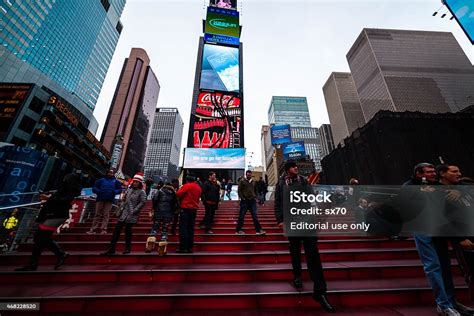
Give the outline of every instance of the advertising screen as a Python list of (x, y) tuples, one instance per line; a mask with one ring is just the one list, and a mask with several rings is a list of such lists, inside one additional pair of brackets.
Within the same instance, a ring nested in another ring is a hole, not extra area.
[(227, 9), (231, 9), (236, 10), (237, 8), (237, 0), (210, 0), (210, 6)]
[(212, 34), (204, 34), (204, 39), (206, 43), (211, 43), (227, 45), (238, 46), (240, 45), (240, 41), (239, 38), (235, 37), (227, 36)]
[(193, 138), (193, 142), (192, 147), (197, 148), (241, 148), (241, 134), (242, 114), (241, 101), (238, 97), (231, 95), (227, 95), (220, 93), (214, 93), (207, 92), (199, 94), (196, 106), (194, 121), (192, 126)]
[(31, 85), (25, 84), (0, 84), (0, 139), (4, 139), (4, 134), (8, 132), (10, 126), (14, 120), (29, 92)]
[(446, 5), (462, 28), (470, 40), (473, 45), (474, 43), (474, 2), (471, 0), (445, 0)]
[(283, 145), (283, 152), (284, 158), (285, 160), (296, 159), (302, 158), (306, 156), (306, 150), (305, 152), (304, 142), (300, 141), (302, 142), (298, 142), (288, 143)]
[(205, 33), (223, 35), (235, 37), (240, 37), (239, 13), (237, 11), (220, 9), (211, 7), (209, 7), (207, 13), (205, 25)]
[(271, 135), (272, 145), (284, 144), (285, 143), (290, 143), (292, 142), (291, 135), (290, 125), (275, 125), (271, 127)]
[(245, 149), (241, 148), (237, 149), (217, 149), (209, 148), (205, 149), (187, 148), (185, 150), (184, 163), (183, 168), (190, 169), (245, 169)]
[(237, 48), (220, 46), (217, 45), (205, 44), (203, 49), (202, 66), (200, 85), (200, 89), (233, 92), (239, 92), (239, 49)]

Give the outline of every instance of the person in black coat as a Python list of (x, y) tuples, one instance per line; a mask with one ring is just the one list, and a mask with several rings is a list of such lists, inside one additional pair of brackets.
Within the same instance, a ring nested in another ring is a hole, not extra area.
[[(323, 272), (320, 256), (317, 245), (317, 236), (312, 237), (288, 237), (294, 279), (293, 283), (296, 288), (303, 287), (301, 277), (302, 272), (301, 259), (301, 244), (304, 247), (306, 260), (311, 279), (314, 283), (313, 290), (313, 299), (321, 304), (324, 310), (331, 312), (335, 312), (335, 308), (330, 304), (326, 296), (327, 287)], [(287, 161), (284, 166), (286, 174), (280, 178), (275, 191), (275, 214), (278, 225), (283, 228), (283, 223), (285, 210), (283, 206), (285, 197), (283, 196), (288, 188), (294, 185), (305, 187), (312, 191), (311, 186), (304, 177), (298, 175), (298, 167), (294, 161)]]
[(34, 243), (29, 264), (14, 270), (16, 271), (33, 271), (37, 270), (39, 259), (44, 248), (47, 247), (57, 256), (57, 261), (54, 268), (56, 270), (63, 265), (68, 254), (62, 250), (60, 246), (51, 237), (60, 225), (64, 223), (69, 216), (69, 212), (73, 199), (81, 194), (81, 178), (76, 174), (68, 174), (64, 178), (59, 190), (50, 196), (41, 208), (36, 221), (39, 225), (34, 237)]
[(203, 219), (200, 223), (200, 228), (205, 229), (207, 234), (213, 234), (212, 229), (211, 231), (214, 220), (215, 212), (217, 210), (220, 200), (220, 187), (217, 181), (215, 172), (211, 171), (208, 179), (202, 186), (202, 190), (201, 199), (205, 207), (205, 215)]
[(165, 242), (168, 238), (168, 227), (170, 223), (173, 219), (175, 213), (178, 207), (178, 203), (174, 187), (169, 183), (168, 183), (161, 188), (161, 189), (157, 191), (152, 200), (153, 204), (154, 216), (153, 214), (154, 223), (151, 232), (151, 236), (155, 236), (161, 231), (161, 240)]

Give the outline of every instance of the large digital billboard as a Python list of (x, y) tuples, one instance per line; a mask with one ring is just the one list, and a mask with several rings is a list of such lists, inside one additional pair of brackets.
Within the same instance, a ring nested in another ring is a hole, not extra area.
[(295, 159), (303, 158), (306, 156), (305, 145), (304, 147), (304, 142), (300, 141), (300, 142), (287, 143), (283, 145), (283, 150), (284, 160)]
[(239, 13), (237, 11), (221, 9), (209, 7), (207, 13), (205, 25), (205, 33), (212, 34), (216, 34), (229, 36), (236, 37), (240, 37)]
[(227, 9), (231, 9), (236, 10), (237, 8), (237, 0), (210, 0), (210, 6)]
[(240, 45), (240, 39), (236, 37), (226, 36), (214, 34), (204, 34), (204, 39), (206, 43), (211, 43), (227, 45), (238, 46)]
[(210, 148), (204, 149), (190, 148), (186, 148), (185, 151), (183, 168), (188, 169), (245, 169), (245, 148), (229, 149), (218, 149)]
[(32, 85), (28, 84), (1, 84), (0, 87), (0, 140), (3, 140), (11, 125), (15, 119), (23, 103), (27, 97)]
[(470, 40), (473, 45), (474, 43), (474, 0), (445, 0), (446, 5), (462, 28)]
[(292, 142), (290, 125), (275, 125), (271, 127), (271, 137), (272, 145), (277, 145), (286, 143), (290, 143)]
[(202, 60), (202, 68), (200, 82), (200, 89), (205, 90), (210, 90), (230, 92), (239, 92), (240, 88), (239, 79), (239, 48), (221, 46), (209, 44), (204, 44)]
[(192, 128), (193, 142), (192, 147), (197, 148), (238, 148), (242, 147), (241, 137), (242, 111), (240, 98), (232, 95), (227, 95), (220, 93), (203, 92), (198, 95), (198, 99), (195, 110)]

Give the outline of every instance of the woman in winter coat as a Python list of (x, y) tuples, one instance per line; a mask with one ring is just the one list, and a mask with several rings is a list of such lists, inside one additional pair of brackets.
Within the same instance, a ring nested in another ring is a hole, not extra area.
[(101, 255), (110, 255), (115, 254), (115, 246), (120, 237), (121, 232), (123, 227), (125, 227), (125, 248), (122, 254), (127, 254), (131, 252), (132, 229), (133, 225), (137, 223), (139, 216), (141, 210), (145, 204), (146, 200), (146, 194), (143, 188), (143, 176), (139, 174), (136, 174), (130, 187), (127, 191), (120, 207), (121, 212), (113, 234), (112, 239), (106, 251)]
[(168, 233), (168, 227), (173, 218), (178, 206), (178, 203), (174, 187), (169, 183), (168, 183), (156, 192), (153, 198), (154, 222), (151, 232), (151, 236), (155, 236), (159, 233), (161, 228), (161, 240), (166, 242)]

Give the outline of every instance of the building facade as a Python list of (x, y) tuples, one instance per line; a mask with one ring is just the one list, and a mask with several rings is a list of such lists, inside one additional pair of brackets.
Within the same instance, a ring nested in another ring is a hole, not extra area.
[(270, 126), (266, 125), (263, 125), (261, 131), (261, 140), (262, 162), (263, 167), (264, 165), (266, 175), (267, 175), (268, 184), (272, 186), (276, 185), (278, 177), (278, 169), (276, 159), (276, 153), (273, 145), (272, 147)]
[[(88, 129), (87, 125), (88, 119), (81, 114), (78, 110), (59, 95), (45, 87), (32, 84), (0, 84), (1, 97), (0, 103), (0, 142), (34, 149), (49, 155), (49, 171), (44, 174), (43, 184), (50, 188), (57, 188), (54, 183), (58, 184), (64, 175), (76, 169), (94, 178), (100, 177), (104, 174), (110, 159), (110, 154)], [(47, 181), (52, 181), (51, 185), (46, 185)]]
[(159, 83), (153, 71), (150, 66), (150, 59), (144, 50), (139, 48), (132, 48), (130, 55), (125, 61), (104, 128), (102, 135), (101, 140), (104, 145), (112, 154), (112, 167), (116, 168), (122, 171), (125, 176), (133, 176), (136, 172), (143, 171), (147, 144), (150, 136), (160, 89)]
[(441, 158), (448, 163), (454, 163), (460, 167), (462, 173), (466, 175), (474, 175), (474, 167), (472, 163), (474, 156), (474, 148), (471, 143), (474, 136), (474, 111), (466, 111), (454, 113), (432, 113), (410, 112), (396, 113), (389, 111), (381, 111), (365, 125), (357, 130), (347, 139), (344, 147), (338, 147), (322, 160), (324, 176), (328, 184), (341, 185), (347, 184), (350, 178), (357, 178), (362, 185), (400, 185), (412, 176), (414, 166), (421, 162), (427, 162), (437, 165)]
[(342, 143), (343, 139), (347, 137), (356, 129), (364, 125), (365, 121), (354, 82), (350, 73), (333, 72), (323, 87), (323, 91), (328, 114), (332, 129), (333, 141), (335, 145)]
[(322, 124), (319, 129), (320, 140), (321, 158), (322, 159), (326, 156), (335, 148), (333, 140), (332, 130), (330, 124)]
[[(349, 51), (346, 55), (358, 94), (365, 121), (367, 122), (380, 110), (386, 110), (399, 112), (408, 111), (416, 111), (434, 113), (457, 112), (468, 106), (474, 97), (474, 68), (459, 44), (451, 33), (437, 32), (378, 29), (363, 29), (361, 33)], [(333, 134), (337, 128), (333, 125)]]
[(183, 122), (181, 116), (176, 108), (157, 108), (156, 111), (150, 138), (148, 145), (144, 169), (146, 178), (152, 178), (155, 182), (160, 181), (170, 181), (178, 176), (178, 166), (180, 157), (182, 136), (184, 123)]
[(292, 141), (294, 142), (303, 141), (306, 153), (309, 159), (314, 161), (314, 166), (317, 171), (321, 170), (321, 162), (320, 164), (321, 156), (321, 150), (319, 129), (310, 127), (293, 127), (292, 125), (291, 130)]
[(311, 123), (309, 114), (308, 105), (306, 97), (277, 96), (273, 96), (269, 107), (268, 114), (268, 121), (270, 125), (283, 125), (288, 124), (292, 127), (311, 127)]
[[(0, 26), (0, 48), (11, 53), (21, 61), (37, 70), (84, 102), (84, 105), (92, 111), (95, 106), (122, 29), (120, 19), (126, 0), (104, 0), (98, 1), (79, 0), (75, 1), (36, 1), (25, 3), (18, 1), (3, 1), (0, 5), (0, 12), (3, 21)], [(19, 82), (38, 83), (30, 80), (23, 81), (25, 68), (17, 67), (2, 68), (6, 65), (2, 64), (1, 73), (8, 74), (0, 82)]]

